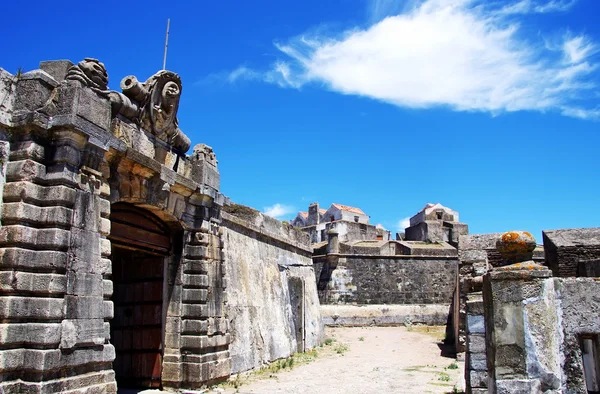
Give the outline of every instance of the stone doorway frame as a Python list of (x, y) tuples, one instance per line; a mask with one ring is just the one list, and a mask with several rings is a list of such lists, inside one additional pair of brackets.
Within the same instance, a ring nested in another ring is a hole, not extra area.
[[(152, 384), (143, 388), (162, 388), (162, 373), (164, 357), (166, 322), (167, 322), (169, 301), (173, 292), (173, 285), (175, 281), (175, 273), (168, 269), (169, 265), (176, 267), (180, 264), (182, 249), (181, 241), (183, 237), (183, 228), (173, 219), (170, 226), (150, 210), (127, 203), (118, 202), (111, 205), (111, 233), (107, 238), (111, 241), (113, 272), (114, 276), (114, 254), (115, 248), (119, 249), (139, 251), (147, 255), (153, 255), (160, 259), (162, 271), (160, 334), (160, 380), (157, 387)], [(116, 313), (117, 302), (114, 291), (112, 298)], [(113, 322), (111, 321), (111, 334), (113, 331)], [(113, 275), (113, 287), (115, 282)], [(116, 338), (110, 338), (112, 342)], [(115, 345), (115, 351), (119, 350)]]

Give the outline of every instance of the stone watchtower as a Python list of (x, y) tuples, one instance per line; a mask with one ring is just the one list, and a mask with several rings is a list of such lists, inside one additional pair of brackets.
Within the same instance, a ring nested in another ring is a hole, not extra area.
[(120, 92), (107, 89), (108, 75), (102, 62), (88, 58), (75, 65), (68, 61), (43, 62), (38, 70), (14, 76), (0, 69), (0, 189), (2, 195), (0, 241), (0, 391), (7, 393), (50, 393), (75, 391), (116, 392), (116, 384), (149, 387), (194, 387), (229, 375), (230, 368), (228, 327), (223, 315), (225, 281), (222, 267), (221, 208), (225, 199), (219, 192), (219, 175), (214, 151), (206, 145), (195, 146), (192, 156), (185, 156), (191, 142), (178, 127), (177, 113), (182, 87), (178, 74), (163, 70), (140, 83), (133, 75), (123, 79)]

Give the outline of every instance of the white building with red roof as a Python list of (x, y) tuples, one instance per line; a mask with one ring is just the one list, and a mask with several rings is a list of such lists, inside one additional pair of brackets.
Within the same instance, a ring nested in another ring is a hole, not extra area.
[(340, 240), (344, 241), (367, 240), (388, 240), (390, 237), (390, 232), (379, 225), (379, 227), (369, 224), (369, 217), (361, 208), (334, 203), (326, 210), (320, 208), (318, 203), (311, 203), (307, 212), (303, 211), (299, 212), (291, 222), (292, 226), (300, 228), (310, 234), (312, 243), (318, 243), (328, 241), (328, 231), (332, 229), (336, 230)]

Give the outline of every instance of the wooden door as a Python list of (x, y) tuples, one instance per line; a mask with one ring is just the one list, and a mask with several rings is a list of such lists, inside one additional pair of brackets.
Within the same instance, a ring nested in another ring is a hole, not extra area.
[(117, 382), (120, 387), (134, 387), (157, 388), (161, 386), (163, 319), (162, 309), (163, 303), (164, 261), (171, 251), (171, 241), (168, 228), (155, 216), (148, 212), (126, 204), (114, 204), (111, 210), (111, 233), (109, 237), (112, 244), (112, 264), (113, 298), (115, 315), (111, 323), (111, 339), (116, 351), (116, 358), (113, 367), (115, 371)]
[(118, 384), (124, 387), (160, 387), (162, 359), (162, 304), (163, 282), (163, 257), (150, 255), (137, 251), (115, 248), (113, 252), (113, 281), (114, 291), (113, 296), (115, 315), (111, 325), (111, 336), (116, 352), (114, 367)]

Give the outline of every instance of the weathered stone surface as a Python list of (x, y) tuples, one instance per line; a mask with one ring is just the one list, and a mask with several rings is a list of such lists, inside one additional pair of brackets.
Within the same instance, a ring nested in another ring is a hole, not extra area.
[[(323, 328), (319, 311), (314, 272), (311, 266), (311, 257), (307, 234), (300, 233), (294, 238), (284, 238), (289, 230), (283, 225), (258, 213), (251, 212), (248, 217), (250, 222), (224, 215), (223, 220), (224, 259), (228, 282), (227, 293), (228, 293), (226, 315), (230, 321), (231, 339), (230, 351), (232, 373), (254, 368), (264, 363), (288, 356), (302, 349), (309, 349), (321, 343), (323, 334)], [(296, 335), (304, 330), (305, 343)], [(263, 223), (267, 226), (262, 230), (256, 223)], [(291, 312), (295, 309), (301, 311), (295, 315)], [(297, 307), (290, 304), (297, 303)]]
[(34, 269), (41, 270), (48, 269), (63, 272), (66, 268), (68, 257), (67, 253), (55, 251), (41, 251), (26, 249), (15, 247), (8, 247), (0, 249), (0, 266), (4, 268), (27, 269)]
[(37, 205), (41, 204), (63, 206), (71, 207), (75, 201), (76, 191), (70, 187), (57, 185), (47, 187), (24, 181), (18, 181), (5, 184), (4, 197), (5, 202), (17, 202), (22, 201), (30, 204)]
[(314, 258), (315, 273), (318, 283), (319, 296), (321, 303), (326, 304), (433, 304), (450, 305), (455, 290), (458, 261), (453, 258), (445, 258), (406, 256), (378, 256), (342, 255), (338, 262), (332, 263), (325, 258), (321, 259)]
[(523, 231), (510, 231), (503, 234), (496, 242), (496, 248), (503, 258), (503, 265), (512, 264), (532, 260), (533, 256), (533, 252), (536, 247), (536, 240), (529, 232)]
[(485, 327), (484, 316), (482, 315), (467, 315), (467, 332), (470, 334), (485, 334)]
[(35, 323), (30, 323), (0, 324), (0, 344), (7, 346), (22, 345), (34, 345), (41, 346), (56, 345), (60, 342), (61, 336), (61, 325), (57, 323)]
[(37, 293), (53, 295), (57, 295), (64, 294), (67, 290), (67, 280), (64, 275), (56, 274), (35, 273), (14, 271), (0, 271), (0, 293), (10, 293), (14, 292), (23, 293)]
[(559, 390), (561, 386), (561, 363), (560, 348), (561, 338), (556, 306), (556, 295), (553, 278), (548, 278), (549, 270), (530, 262), (525, 262), (495, 269), (486, 275), (484, 285), (484, 299), (486, 306), (486, 335), (487, 339), (491, 381), (498, 393), (507, 390), (540, 387), (544, 390)]
[(40, 62), (40, 69), (52, 76), (55, 80), (59, 82), (64, 81), (68, 71), (74, 64), (69, 60), (55, 60), (53, 61), (46, 61)]
[(600, 228), (590, 228), (588, 229), (567, 229), (561, 230), (543, 231), (543, 236), (546, 262), (555, 276), (565, 277), (583, 276), (579, 266), (581, 262), (600, 259)]
[(62, 319), (63, 315), (63, 299), (55, 298), (33, 298), (17, 296), (0, 297), (0, 318), (9, 319), (16, 319), (51, 320)]
[(596, 317), (600, 316), (600, 283), (597, 279), (587, 278), (555, 278), (554, 285), (560, 298), (560, 306), (558, 310), (561, 314), (562, 332), (563, 338), (562, 345), (564, 361), (564, 373), (567, 381), (563, 383), (570, 392), (585, 392), (586, 388), (582, 360), (582, 353), (580, 339), (581, 334), (600, 333), (600, 320)]
[(104, 323), (103, 319), (66, 319), (62, 321), (61, 328), (62, 335), (60, 341), (60, 348), (66, 349), (73, 348), (77, 346), (95, 346), (104, 344), (105, 340)]
[(323, 304), (320, 307), (324, 325), (347, 326), (390, 325), (403, 325), (409, 322), (413, 324), (436, 325), (446, 325), (448, 318), (448, 312), (449, 306), (445, 304), (440, 305), (436, 304), (404, 305), (347, 305)]
[(22, 246), (33, 249), (40, 248), (54, 250), (66, 250), (69, 246), (70, 235), (68, 231), (54, 228), (44, 229), (39, 229), (28, 227), (21, 225), (9, 225), (0, 227), (0, 245), (5, 246)]

